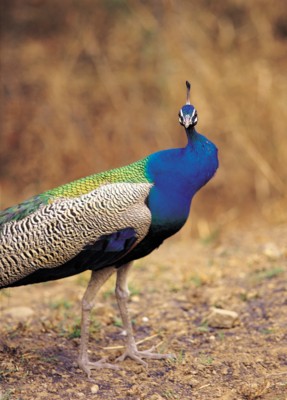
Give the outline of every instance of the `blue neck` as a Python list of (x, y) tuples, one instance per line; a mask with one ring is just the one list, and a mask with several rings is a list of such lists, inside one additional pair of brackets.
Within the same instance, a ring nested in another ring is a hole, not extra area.
[(218, 166), (217, 150), (214, 144), (198, 133), (193, 129), (186, 129), (188, 141), (186, 148), (171, 149), (152, 154), (149, 159), (147, 170), (147, 176), (154, 184), (148, 200), (152, 215), (152, 224), (162, 226), (173, 225), (179, 229), (187, 219), (192, 199), (195, 193), (210, 180), (215, 173)]

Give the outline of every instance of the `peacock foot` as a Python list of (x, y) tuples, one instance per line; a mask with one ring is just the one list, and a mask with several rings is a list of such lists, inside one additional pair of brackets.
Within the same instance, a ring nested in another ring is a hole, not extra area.
[(149, 365), (143, 360), (143, 358), (150, 359), (175, 359), (176, 357), (175, 355), (171, 354), (162, 354), (154, 352), (155, 349), (156, 351), (156, 346), (154, 346), (148, 350), (140, 351), (134, 346), (127, 346), (125, 352), (114, 361), (119, 362), (120, 362), (124, 360), (128, 357), (145, 366)]
[(84, 358), (79, 357), (78, 360), (78, 364), (81, 369), (87, 374), (89, 380), (93, 381), (91, 378), (91, 371), (94, 369), (101, 369), (106, 368), (110, 369), (119, 370), (119, 367), (110, 363), (106, 362), (107, 358), (103, 358), (98, 361), (94, 362), (90, 361), (87, 357), (82, 357)]

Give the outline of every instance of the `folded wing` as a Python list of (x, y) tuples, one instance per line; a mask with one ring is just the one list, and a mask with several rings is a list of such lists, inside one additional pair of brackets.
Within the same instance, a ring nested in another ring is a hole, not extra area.
[[(112, 264), (125, 255), (145, 237), (151, 224), (151, 214), (145, 202), (153, 185), (147, 183), (116, 183), (102, 186), (84, 195), (74, 198), (58, 198), (49, 204), (39, 203), (34, 210), (23, 217), (17, 219), (17, 210), (13, 209), (13, 217), (1, 224), (0, 249), (0, 287), (45, 281), (75, 274), (87, 269), (99, 269)], [(23, 206), (18, 206), (19, 210), (23, 213)]]

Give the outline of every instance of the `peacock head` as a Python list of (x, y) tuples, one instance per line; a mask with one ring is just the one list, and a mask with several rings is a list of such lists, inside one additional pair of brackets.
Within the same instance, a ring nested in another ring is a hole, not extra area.
[(179, 114), (179, 120), (180, 124), (184, 126), (187, 130), (189, 127), (193, 128), (197, 123), (198, 119), (197, 112), (193, 105), (190, 104), (190, 84), (187, 80), (186, 82), (187, 92), (187, 99), (186, 103), (180, 110), (178, 116)]

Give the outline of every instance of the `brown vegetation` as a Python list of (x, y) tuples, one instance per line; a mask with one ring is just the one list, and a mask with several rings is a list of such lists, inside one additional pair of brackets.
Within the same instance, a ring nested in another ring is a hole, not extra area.
[[(285, 166), (286, 157), (287, 91), (286, 68), (287, 14), (284, 0), (276, 2), (276, 7), (268, 1), (184, 1), (179, 4), (174, 1), (141, 2), (108, 0), (88, 1), (48, 1), (38, 0), (20, 1), (2, 0), (2, 14), (1, 71), (2, 75), (0, 172), (1, 206), (6, 207), (47, 189), (88, 174), (129, 163), (159, 149), (185, 144), (184, 132), (177, 122), (177, 112), (184, 102), (185, 93), (184, 82), (188, 78), (192, 83), (192, 100), (200, 112), (198, 129), (214, 141), (219, 146), (221, 166), (216, 178), (198, 197), (193, 206), (202, 220), (209, 213), (214, 224), (248, 214), (257, 208), (262, 215), (269, 218), (271, 209), (286, 193), (287, 170)], [(208, 206), (212, 195), (212, 207)]]

